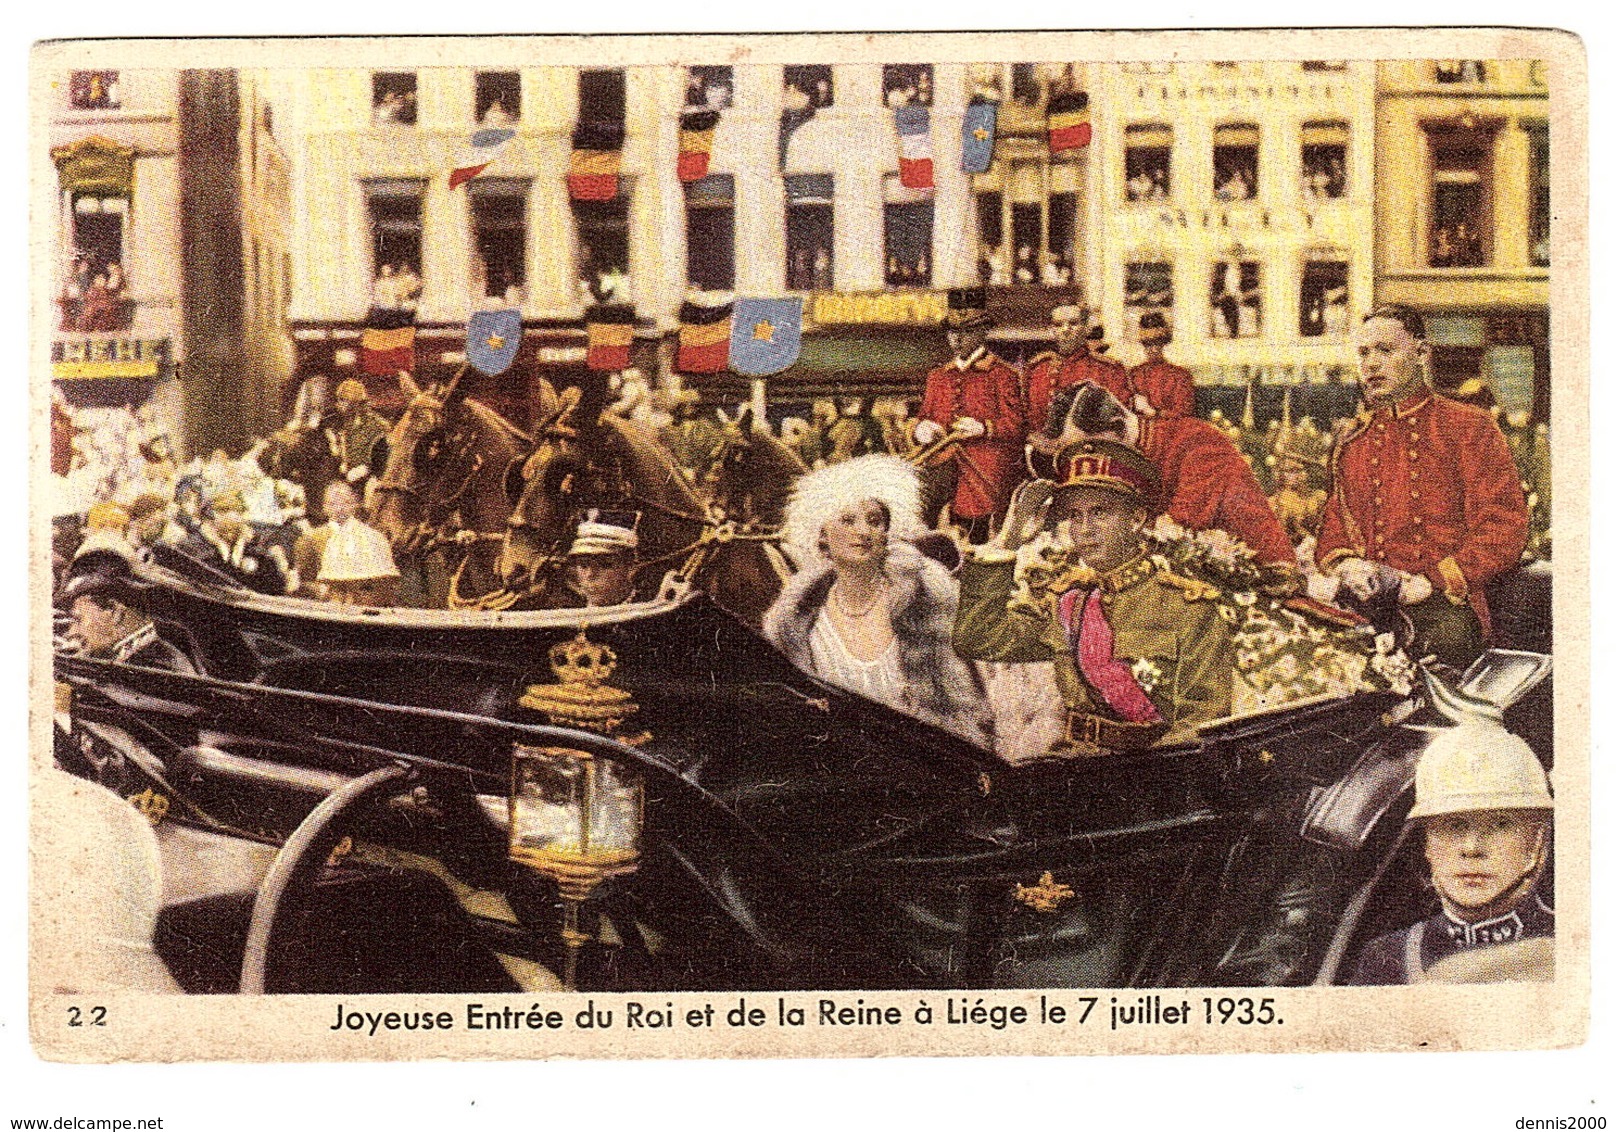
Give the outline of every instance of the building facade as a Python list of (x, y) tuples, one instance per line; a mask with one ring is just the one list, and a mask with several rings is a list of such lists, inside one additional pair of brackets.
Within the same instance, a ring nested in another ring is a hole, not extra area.
[(1441, 389), (1494, 398), (1509, 412), (1548, 421), (1550, 374), (1548, 299), (1550, 254), (1549, 75), (1540, 60), (1389, 61), (1378, 64), (1376, 203), (1378, 301), (1407, 303), (1423, 312), (1432, 344), (1434, 379)]
[[(290, 204), (285, 160), (267, 126), (271, 116), (257, 77), (232, 71), (142, 70), (65, 71), (55, 82), (49, 144), (57, 176), (55, 327), (52, 344), (52, 377), (69, 402), (83, 407), (137, 406), (150, 432), (166, 434), (180, 454), (238, 445), (273, 417), (274, 395), (292, 364), (285, 325), (286, 215)], [(278, 269), (250, 271), (251, 256)]]
[(1088, 286), (1122, 361), (1137, 361), (1140, 317), (1160, 312), (1174, 329), (1169, 358), (1194, 372), (1204, 401), (1228, 409), (1254, 389), (1261, 415), (1273, 415), (1286, 387), (1297, 395), (1297, 409), (1336, 415), (1352, 397), (1351, 313), (1368, 309), (1374, 285), (1375, 121), (1375, 64), (1368, 62), (1266, 60), (1124, 64), (1090, 68), (1095, 74), (1096, 186), (1087, 220), (1095, 234)]
[[(576, 381), (584, 360), (584, 311), (602, 298), (633, 304), (640, 322), (636, 361), (668, 378), (680, 304), (695, 291), (804, 297), (805, 335), (801, 360), (772, 385), (772, 395), (805, 398), (840, 392), (910, 391), (944, 350), (939, 327), (950, 287), (987, 284), (1008, 352), (1026, 352), (1021, 340), (1047, 333), (1050, 308), (1082, 299), (1083, 228), (1090, 150), (1051, 155), (1045, 116), (1050, 96), (1085, 82), (1080, 67), (1046, 64), (807, 64), (533, 68), (516, 70), (314, 71), (300, 77), (298, 134), (293, 317), (300, 372), (350, 373), (359, 363), (359, 336), (378, 281), (401, 270), (418, 275), (417, 369), (433, 377), (460, 363), (467, 313), (482, 306), (517, 306), (525, 319), (525, 344), (510, 378), (479, 382), (480, 394), (522, 417), (525, 373)], [(575, 199), (568, 181), (585, 127), (622, 141), (611, 158), (616, 189), (604, 199)], [(973, 96), (1000, 103), (995, 160), (984, 175), (961, 171), (962, 125)], [(901, 177), (895, 117), (899, 106), (924, 107), (932, 185), (913, 189)], [(482, 175), (452, 190), (448, 181), (475, 129), (508, 126), (517, 136)], [(681, 180), (681, 118), (702, 110), (714, 113), (702, 177)], [(702, 380), (703, 390), (727, 397), (745, 392), (738, 378)]]

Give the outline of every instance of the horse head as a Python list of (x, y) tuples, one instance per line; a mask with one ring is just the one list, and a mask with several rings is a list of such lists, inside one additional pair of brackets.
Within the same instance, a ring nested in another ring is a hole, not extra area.
[(426, 541), (462, 531), (497, 532), (506, 514), (498, 476), (529, 443), (529, 437), (489, 408), (458, 391), (459, 372), (450, 381), (422, 389), (406, 378), (401, 381), (411, 400), (391, 432), (388, 464), (377, 484), (377, 507), (373, 521), (399, 553), (421, 550)]
[(798, 455), (756, 423), (750, 406), (741, 410), (733, 420), (726, 418), (723, 426), (724, 440), (713, 468), (709, 499), (717, 513), (746, 527), (779, 526), (785, 501), (793, 483), (806, 469)]
[(568, 388), (552, 402), (535, 427), (536, 442), (531, 452), (510, 462), (504, 473), (504, 492), (511, 509), (496, 571), (507, 586), (520, 579), (533, 586), (544, 585), (543, 573), (559, 562), (558, 553), (568, 540), (570, 522), (581, 498), (585, 498), (585, 480), (591, 470), (579, 441), (579, 427), (573, 422), (581, 394), (576, 388)]
[(695, 545), (708, 514), (680, 474), (670, 454), (639, 426), (606, 413), (580, 415), (580, 392), (570, 387), (536, 428), (537, 442), (532, 452), (506, 470), (506, 488), (512, 509), (497, 570), (508, 586), (519, 580), (537, 589), (546, 586), (546, 573), (560, 565), (580, 513), (591, 506), (641, 512), (640, 551), (643, 563), (665, 562), (683, 548)]

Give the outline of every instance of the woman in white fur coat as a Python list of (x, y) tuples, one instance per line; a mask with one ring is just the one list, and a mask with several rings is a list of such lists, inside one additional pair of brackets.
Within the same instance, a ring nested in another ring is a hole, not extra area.
[(925, 532), (920, 520), (920, 486), (914, 466), (888, 455), (869, 455), (831, 465), (803, 476), (795, 486), (783, 519), (785, 541), (799, 568), (764, 619), (763, 634), (799, 668), (843, 688), (939, 726), (983, 747), (989, 746), (989, 718), (976, 670), (954, 652), (951, 641), (958, 596), (956, 583), (944, 567), (921, 554), (909, 540)]

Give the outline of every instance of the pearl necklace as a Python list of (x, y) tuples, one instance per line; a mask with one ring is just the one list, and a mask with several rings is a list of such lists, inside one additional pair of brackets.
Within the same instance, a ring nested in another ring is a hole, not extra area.
[(888, 589), (884, 581), (878, 588), (875, 594), (863, 609), (856, 611), (850, 608), (838, 589), (833, 588), (831, 596), (834, 604), (841, 615), (850, 620), (861, 620), (868, 617), (886, 595)]

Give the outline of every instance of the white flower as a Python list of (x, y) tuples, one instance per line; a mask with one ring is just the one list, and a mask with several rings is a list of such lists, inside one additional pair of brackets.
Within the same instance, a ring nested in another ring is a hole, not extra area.
[(1148, 658), (1139, 658), (1133, 664), (1131, 670), (1136, 681), (1147, 694), (1151, 693), (1160, 681), (1162, 673), (1159, 667)]

